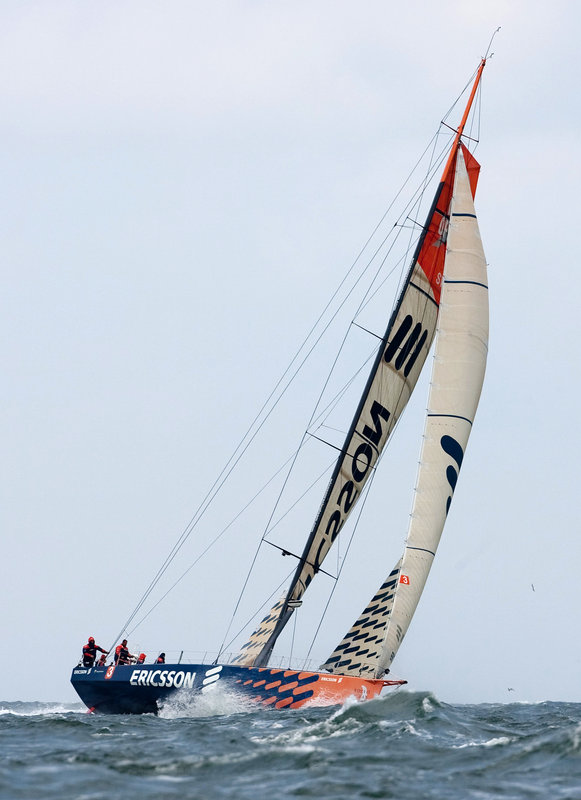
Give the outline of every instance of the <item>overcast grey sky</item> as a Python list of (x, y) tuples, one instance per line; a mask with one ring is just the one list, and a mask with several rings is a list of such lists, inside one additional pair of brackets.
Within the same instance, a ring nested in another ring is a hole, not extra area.
[[(495, 27), (502, 26), (485, 72), (478, 157), (482, 168), (476, 203), (490, 276), (490, 354), (482, 399), (446, 530), (424, 597), (392, 670), (418, 689), (429, 689), (444, 701), (472, 702), (547, 699), (580, 701), (581, 644), (576, 639), (581, 547), (577, 507), (579, 352), (577, 241), (579, 212), (578, 4), (502, 0), (423, 2), (135, 2), (4, 2), (0, 6), (0, 201), (3, 224), (0, 339), (3, 409), (0, 419), (3, 454), (0, 486), (2, 699), (73, 700), (68, 677), (88, 634), (109, 645), (305, 334), (479, 62)], [(258, 515), (201, 568), (186, 579), (129, 642), (138, 648), (201, 651), (219, 646), (262, 524)], [(381, 495), (366, 524), (380, 536), (352, 559), (357, 576), (347, 608), (334, 608), (317, 654), (324, 657), (334, 647), (402, 552), (426, 401), (424, 390), (396, 433), (394, 456), (387, 452)], [(237, 510), (234, 496), (186, 547), (182, 568)], [(269, 441), (273, 468), (280, 466), (291, 446), (291, 422)], [(250, 484), (262, 474), (262, 460), (249, 467)]]

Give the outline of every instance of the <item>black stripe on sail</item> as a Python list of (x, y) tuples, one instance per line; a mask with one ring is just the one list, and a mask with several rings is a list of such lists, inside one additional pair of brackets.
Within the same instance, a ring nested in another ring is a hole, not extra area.
[(438, 304), (434, 298), (431, 294), (420, 287), (412, 281), (410, 281), (410, 286), (411, 286), (428, 299), (436, 306), (438, 306)]
[(452, 217), (468, 217), (476, 219), (476, 214), (470, 213), (465, 213), (457, 212), (459, 213), (454, 213), (453, 212)]
[(427, 416), (430, 417), (439, 417), (448, 418), (459, 419), (463, 420), (467, 422), (472, 426), (473, 422), (464, 416), (449, 414), (428, 413)]
[(435, 557), (435, 552), (425, 548), (409, 546), (406, 546), (406, 549), (411, 550), (415, 550), (425, 552), (430, 554)]
[(479, 286), (488, 290), (488, 286), (482, 283), (476, 281), (464, 280), (449, 280), (445, 278), (443, 283), (450, 284), (467, 284)]

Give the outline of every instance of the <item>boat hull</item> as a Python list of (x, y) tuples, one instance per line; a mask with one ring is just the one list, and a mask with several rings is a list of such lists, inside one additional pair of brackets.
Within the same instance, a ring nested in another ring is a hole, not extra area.
[(204, 693), (219, 685), (259, 704), (276, 708), (299, 708), (305, 705), (320, 706), (341, 704), (350, 697), (361, 700), (377, 697), (385, 686), (402, 685), (405, 681), (375, 680), (317, 672), (287, 670), (279, 668), (259, 668), (228, 665), (186, 664), (129, 665), (87, 668), (77, 667), (72, 670), (71, 683), (83, 701), (91, 711), (102, 713), (125, 714), (157, 713), (165, 701), (178, 692), (186, 692), (193, 696)]

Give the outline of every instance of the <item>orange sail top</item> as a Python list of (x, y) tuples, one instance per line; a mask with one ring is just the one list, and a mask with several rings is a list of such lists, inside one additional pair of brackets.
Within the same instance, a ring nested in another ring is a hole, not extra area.
[(416, 256), (417, 260), (428, 280), (433, 291), (435, 300), (439, 305), (446, 249), (445, 245), (447, 234), (449, 214), (458, 148), (462, 146), (470, 181), (473, 197), (475, 193), (480, 166), (461, 141), (462, 136), (476, 93), (487, 58), (483, 58), (478, 68), (468, 101), (451, 147), (450, 151), (434, 201), (427, 220), (425, 236), (420, 240), (420, 249)]

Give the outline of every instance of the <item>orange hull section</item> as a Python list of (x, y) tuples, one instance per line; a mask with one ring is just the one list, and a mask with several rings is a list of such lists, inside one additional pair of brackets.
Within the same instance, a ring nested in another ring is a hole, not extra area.
[(340, 705), (350, 698), (360, 701), (376, 698), (385, 686), (398, 686), (408, 683), (403, 680), (364, 679), (359, 677), (336, 675), (326, 673), (265, 668), (247, 668), (251, 676), (246, 680), (239, 678), (236, 683), (262, 705), (278, 708), (299, 708), (303, 706), (321, 706)]

